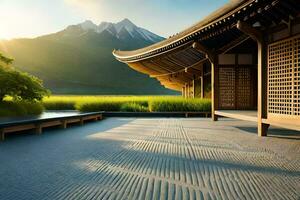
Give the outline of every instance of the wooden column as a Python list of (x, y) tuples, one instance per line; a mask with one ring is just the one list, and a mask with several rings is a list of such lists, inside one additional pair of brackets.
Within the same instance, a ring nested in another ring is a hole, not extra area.
[(193, 86), (192, 90), (193, 92), (193, 98), (195, 98), (195, 78), (192, 82)]
[(212, 96), (212, 115), (211, 114), (212, 118), (213, 121), (217, 121), (219, 116), (215, 115), (215, 111), (218, 110), (219, 100), (219, 71), (217, 55), (212, 55), (214, 56), (210, 59), (211, 61), (211, 86), (212, 92), (211, 90)]
[(62, 120), (61, 123), (61, 128), (66, 129), (67, 127), (67, 121), (66, 120)]
[(84, 125), (84, 119), (82, 118), (80, 118), (80, 124), (81, 126)]
[(185, 89), (186, 88), (182, 87), (182, 97), (185, 97)]
[(218, 74), (219, 74), (218, 69), (218, 58), (216, 53), (210, 49), (207, 48), (200, 43), (198, 42), (194, 42), (193, 44), (193, 48), (201, 52), (206, 54), (206, 58), (210, 61), (211, 65), (211, 77), (212, 95), (211, 99), (212, 105), (211, 115), (213, 121), (217, 121), (219, 116), (215, 115), (215, 110), (219, 109), (218, 108), (219, 100), (219, 88), (218, 83), (219, 85)]
[(189, 93), (189, 89), (188, 84), (185, 84), (185, 98), (189, 98), (189, 94), (187, 93)]
[(269, 124), (264, 124), (261, 119), (267, 119), (267, 68), (267, 46), (264, 41), (261, 41), (256, 43), (258, 43), (258, 96), (257, 94), (258, 100), (257, 104), (258, 114), (258, 135), (261, 136), (267, 136), (267, 132), (268, 130)]
[(201, 69), (201, 77), (200, 81), (201, 87), (200, 85), (201, 89), (201, 98), (204, 98), (204, 94), (205, 96), (204, 91), (204, 68), (202, 64)]
[(258, 121), (258, 135), (261, 136), (267, 136), (267, 132), (268, 130), (269, 124), (264, 124), (262, 120), (267, 118), (267, 64), (267, 46), (262, 33), (251, 26), (243, 22), (239, 21), (237, 24), (237, 28), (243, 32), (248, 35), (254, 40), (257, 42), (258, 50), (258, 82), (257, 109), (258, 115), (257, 113)]
[(42, 125), (41, 124), (37, 124), (36, 127), (36, 129), (35, 130), (37, 135), (41, 135), (42, 133)]
[(4, 129), (0, 129), (0, 141), (4, 141), (5, 139), (5, 134)]

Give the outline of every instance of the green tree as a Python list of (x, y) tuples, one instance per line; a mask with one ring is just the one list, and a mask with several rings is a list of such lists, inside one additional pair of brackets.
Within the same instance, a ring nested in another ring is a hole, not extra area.
[(38, 101), (42, 100), (43, 96), (49, 95), (51, 93), (46, 89), (44, 88), (41, 80), (31, 75), (16, 70), (9, 66), (13, 61), (13, 59), (8, 58), (4, 56), (0, 52), (0, 102), (2, 102), (6, 96), (14, 97), (14, 100)]
[[(7, 65), (12, 64), (13, 60), (13, 59), (3, 56), (0, 52), (0, 61), (3, 63)], [(0, 65), (1, 67), (1, 62)]]

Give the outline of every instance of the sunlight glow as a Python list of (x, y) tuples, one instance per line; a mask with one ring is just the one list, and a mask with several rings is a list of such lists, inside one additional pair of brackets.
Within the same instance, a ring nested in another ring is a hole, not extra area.
[(1, 8), (0, 17), (0, 22), (1, 26), (0, 31), (0, 39), (11, 39), (19, 37), (33, 37), (40, 34), (45, 34), (41, 30), (47, 26), (47, 17), (41, 10), (37, 10), (33, 8), (27, 9), (21, 5), (9, 4), (4, 3), (0, 3)]

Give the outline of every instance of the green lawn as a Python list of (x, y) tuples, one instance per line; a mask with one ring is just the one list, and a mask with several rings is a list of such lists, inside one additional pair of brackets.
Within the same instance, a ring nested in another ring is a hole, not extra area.
[(211, 103), (209, 99), (185, 99), (181, 97), (177, 96), (52, 96), (47, 98), (44, 98), (43, 103), (44, 107), (48, 110), (76, 110), (84, 112), (101, 111), (117, 111), (140, 112), (156, 112), (197, 111), (210, 111), (211, 107)]

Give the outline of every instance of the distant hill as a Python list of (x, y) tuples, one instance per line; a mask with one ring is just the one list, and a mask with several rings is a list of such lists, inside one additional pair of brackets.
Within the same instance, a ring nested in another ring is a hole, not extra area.
[(130, 50), (143, 47), (165, 39), (145, 29), (138, 27), (126, 18), (122, 21), (115, 24), (114, 23), (102, 22), (99, 26), (90, 21), (86, 21), (77, 25), (72, 25), (59, 32), (31, 39), (16, 39), (2, 42), (0, 46), (0, 50), (15, 59), (15, 65), (18, 69), (28, 72), (37, 76), (44, 80), (45, 86), (51, 89), (54, 93), (73, 94), (174, 94), (173, 92), (162, 87), (159, 82), (135, 71), (131, 69), (126, 65), (115, 60), (112, 54), (113, 48)]

